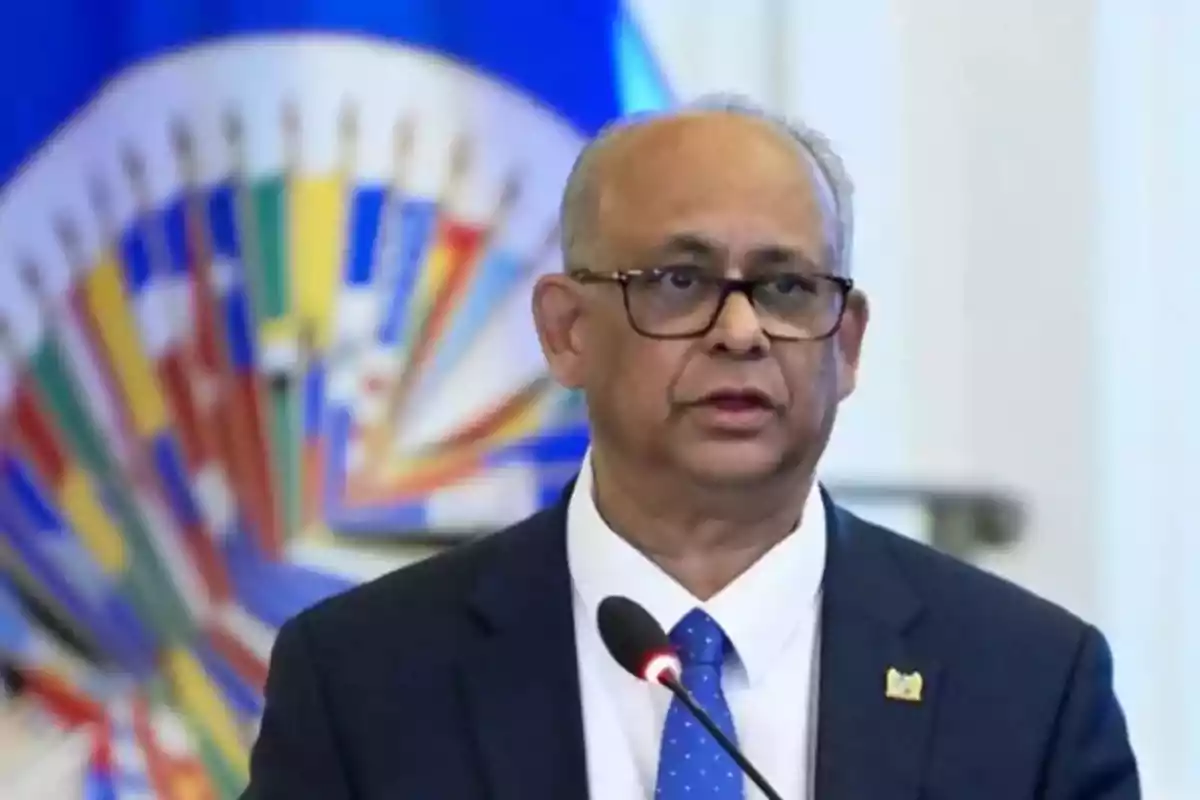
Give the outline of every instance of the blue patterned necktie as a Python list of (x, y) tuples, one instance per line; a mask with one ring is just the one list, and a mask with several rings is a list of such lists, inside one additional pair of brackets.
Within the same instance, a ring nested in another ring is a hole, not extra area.
[[(738, 766), (677, 698), (673, 698), (665, 722), (660, 752), (656, 792), (656, 800), (677, 800), (703, 798), (714, 800), (744, 800), (743, 776)], [(671, 630), (670, 637), (682, 661), (681, 682), (731, 741), (737, 743), (732, 715), (721, 687), (722, 666), (727, 647), (725, 634), (716, 621), (701, 609), (694, 609)]]

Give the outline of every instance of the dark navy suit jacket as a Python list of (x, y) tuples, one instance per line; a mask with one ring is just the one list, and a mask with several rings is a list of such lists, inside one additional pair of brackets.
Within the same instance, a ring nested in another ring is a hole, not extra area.
[[(587, 780), (565, 535), (566, 501), (503, 531), (414, 565), (309, 609), (283, 626), (272, 654), (262, 728), (251, 758), (251, 784), (244, 798), (256, 800), (577, 800), (587, 799)], [(1101, 633), (1072, 615), (1014, 586), (865, 521), (829, 503), (829, 542), (824, 580), (816, 780), (817, 800), (1131, 800), (1140, 797), (1137, 772), (1120, 708), (1113, 692), (1110, 652)], [(924, 678), (919, 703), (888, 698), (885, 674), (892, 668)]]

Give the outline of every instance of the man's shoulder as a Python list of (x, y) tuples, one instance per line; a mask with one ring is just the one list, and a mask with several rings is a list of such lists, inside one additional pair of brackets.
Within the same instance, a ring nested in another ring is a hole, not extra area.
[(541, 511), (502, 530), (462, 543), (449, 546), (444, 550), (317, 603), (297, 616), (295, 620), (317, 638), (360, 641), (387, 629), (389, 637), (420, 637), (423, 631), (433, 634), (454, 628), (449, 623), (461, 617), (482, 573), (509, 549), (545, 529), (549, 511)]
[(991, 643), (987, 649), (1006, 648), (1052, 647), (1056, 650), (1076, 648), (1093, 628), (1075, 613), (1009, 580), (884, 527), (843, 512), (853, 520), (854, 534), (865, 538), (873, 546), (885, 551), (920, 600), (927, 618), (947, 633), (965, 642), (986, 639)]

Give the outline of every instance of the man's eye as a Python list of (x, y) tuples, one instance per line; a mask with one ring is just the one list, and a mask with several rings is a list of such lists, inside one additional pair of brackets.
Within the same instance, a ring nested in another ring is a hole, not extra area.
[(772, 279), (767, 285), (770, 290), (779, 294), (789, 294), (812, 293), (816, 290), (812, 280), (799, 275), (780, 275)]
[(673, 271), (668, 273), (667, 278), (668, 283), (675, 288), (684, 289), (693, 287), (697, 281), (697, 276), (691, 273), (682, 271)]
[(702, 277), (697, 270), (689, 267), (678, 267), (674, 268), (667, 268), (660, 270), (652, 282), (661, 287), (682, 290), (694, 288), (702, 281)]

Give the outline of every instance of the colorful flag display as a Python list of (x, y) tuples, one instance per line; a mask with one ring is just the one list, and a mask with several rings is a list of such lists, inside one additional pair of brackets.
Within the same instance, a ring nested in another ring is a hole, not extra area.
[(87, 770), (88, 797), (234, 798), (244, 783), (274, 634), (289, 616), (361, 580), (381, 547), (483, 535), (551, 502), (574, 473), (588, 443), (583, 405), (548, 375), (529, 316), (530, 289), (539, 275), (559, 268), (557, 213), (564, 179), (584, 140), (620, 112), (663, 105), (668, 98), (636, 23), (616, 1), (476, 0), (304, 4), (275, 0), (182, 0), (173, 3), (46, 0), (0, 13), (0, 81), (13, 104), (0, 125), (0, 577), (20, 590), (0, 597), (0, 663), (22, 676), (23, 694), (65, 729), (89, 730), (95, 742)]

